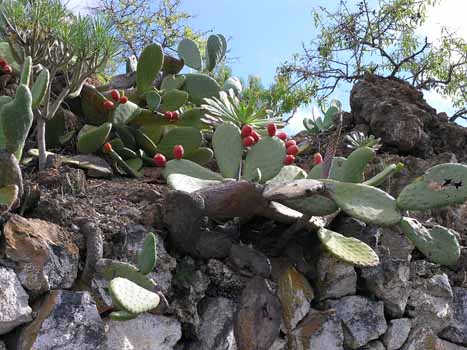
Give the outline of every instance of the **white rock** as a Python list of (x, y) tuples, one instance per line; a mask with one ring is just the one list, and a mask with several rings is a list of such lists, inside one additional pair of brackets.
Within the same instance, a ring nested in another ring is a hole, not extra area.
[(158, 315), (147, 314), (143, 314), (132, 320), (126, 321), (115, 321), (109, 319), (105, 321), (106, 333), (107, 338), (106, 343), (106, 350), (172, 350), (175, 345), (181, 337), (181, 325), (176, 319)]
[(28, 304), (28, 295), (23, 288), (15, 273), (11, 270), (0, 266), (0, 335), (7, 333), (16, 327), (32, 320), (31, 313), (32, 311)]
[(382, 339), (387, 349), (388, 350), (393, 350), (400, 349), (407, 339), (409, 335), (411, 328), (411, 323), (410, 319), (406, 318), (398, 319), (391, 320), (387, 331)]

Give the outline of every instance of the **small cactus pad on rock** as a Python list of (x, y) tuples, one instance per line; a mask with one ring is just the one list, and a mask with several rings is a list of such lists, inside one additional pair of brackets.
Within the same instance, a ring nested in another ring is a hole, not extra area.
[(421, 177), (416, 179), (413, 183), (405, 187), (397, 198), (397, 204), (399, 208), (406, 210), (423, 210), (443, 207), (456, 204), (463, 204), (467, 199), (467, 166), (462, 164), (452, 163), (447, 163), (435, 166), (427, 170), (425, 174)]
[(141, 287), (140, 286), (125, 278), (117, 277), (112, 280), (109, 285), (109, 290), (113, 300), (126, 311), (133, 314), (137, 314), (152, 310), (157, 307), (160, 301), (159, 295)]
[(148, 290), (153, 290), (157, 287), (154, 281), (140, 272), (136, 267), (130, 264), (113, 260), (107, 259), (99, 259), (96, 265), (96, 272), (104, 278), (109, 281), (116, 277), (122, 277), (130, 280), (142, 287)]
[(398, 223), (402, 217), (400, 212), (397, 208), (395, 199), (387, 193), (377, 188), (361, 184), (343, 183), (331, 180), (322, 180), (326, 185), (331, 197), (343, 211), (349, 215), (366, 223), (381, 225), (393, 225)]
[(421, 251), (430, 261), (443, 265), (452, 266), (456, 264), (460, 256), (460, 246), (457, 237), (457, 233), (454, 231), (438, 225), (434, 226), (430, 229), (425, 227), (415, 219), (404, 217), (401, 221), (399, 225), (404, 234), (413, 242), (417, 249)]
[(246, 158), (243, 171), (243, 178), (247, 180), (253, 180), (257, 175), (257, 169), (259, 169), (261, 173), (261, 182), (265, 182), (274, 177), (279, 173), (283, 166), (283, 160), (286, 154), (286, 150), (282, 141), (277, 138), (266, 137), (257, 142), (249, 151)]
[(379, 259), (377, 254), (373, 250), (373, 249), (363, 242), (357, 239), (351, 237), (347, 237), (343, 235), (325, 228), (320, 228), (318, 232), (318, 237), (327, 250), (333, 255), (342, 261), (359, 266), (375, 266), (379, 264)]
[(226, 178), (237, 178), (238, 176), (243, 152), (241, 134), (240, 130), (237, 126), (230, 122), (225, 122), (218, 127), (217, 127), (212, 139), (212, 145), (220, 172)]
[(221, 181), (211, 180), (206, 180), (181, 174), (172, 174), (167, 177), (167, 182), (170, 187), (175, 190), (182, 191), (190, 193), (194, 192), (203, 188), (214, 186), (221, 183)]
[(138, 263), (138, 267), (141, 273), (146, 274), (150, 273), (154, 269), (156, 262), (157, 255), (156, 246), (156, 238), (153, 232), (149, 232), (145, 240), (142, 248), (138, 255), (137, 259)]
[(172, 174), (181, 174), (186, 175), (197, 178), (207, 180), (213, 180), (222, 181), (223, 177), (219, 174), (214, 172), (191, 161), (184, 159), (178, 160), (172, 160), (168, 162), (165, 167), (163, 172), (163, 176), (167, 179)]

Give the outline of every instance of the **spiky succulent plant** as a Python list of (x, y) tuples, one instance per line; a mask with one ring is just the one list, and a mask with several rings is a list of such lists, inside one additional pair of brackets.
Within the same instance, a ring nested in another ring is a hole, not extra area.
[(382, 140), (379, 138), (375, 138), (375, 136), (373, 135), (366, 135), (362, 132), (358, 131), (353, 131), (348, 135), (347, 135), (345, 139), (348, 142), (347, 147), (352, 148), (350, 149), (355, 149), (363, 147), (369, 147), (375, 150), (379, 149), (381, 146), (380, 141)]

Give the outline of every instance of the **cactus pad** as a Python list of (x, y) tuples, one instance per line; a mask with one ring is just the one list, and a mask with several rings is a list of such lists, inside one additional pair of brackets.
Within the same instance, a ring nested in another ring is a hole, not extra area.
[(385, 192), (377, 188), (361, 184), (343, 183), (331, 180), (322, 180), (326, 185), (331, 197), (343, 211), (349, 215), (366, 223), (384, 225), (391, 225), (396, 224), (400, 221), (402, 217), (400, 212), (397, 208), (395, 199)]
[(159, 295), (145, 289), (125, 278), (117, 277), (112, 280), (109, 285), (109, 289), (112, 299), (120, 306), (130, 313), (136, 314), (145, 312), (156, 308), (160, 301)]
[(169, 159), (173, 159), (173, 149), (175, 145), (182, 145), (186, 153), (188, 154), (198, 149), (200, 145), (202, 140), (202, 136), (200, 130), (192, 127), (180, 127), (172, 129), (163, 137), (162, 141), (158, 144), (159, 151), (165, 155)]
[(145, 92), (146, 101), (147, 103), (147, 107), (153, 112), (158, 110), (162, 99), (158, 92), (157, 92), (153, 90), (149, 90)]
[(130, 168), (133, 169), (134, 172), (137, 172), (142, 168), (143, 164), (143, 160), (140, 158), (129, 158), (131, 159), (126, 159), (125, 161)]
[[(343, 167), (346, 160), (344, 157), (334, 157), (332, 163), (330, 174), (330, 179), (336, 180), (340, 181), (342, 177)], [(318, 164), (320, 165), (315, 165), (310, 171), (308, 174), (307, 178), (310, 179), (322, 179), (323, 164)]]
[(42, 69), (35, 81), (31, 89), (32, 99), (32, 108), (34, 109), (38, 108), (41, 104), (46, 93), (49, 84), (50, 78), (50, 74), (48, 70), (49, 69)]
[(230, 122), (225, 122), (217, 127), (212, 139), (212, 145), (218, 166), (220, 171), (225, 178), (238, 178), (240, 166), (242, 159), (243, 150), (240, 130), (237, 126)]
[(230, 77), (224, 82), (223, 89), (228, 92), (228, 90), (232, 89), (238, 97), (241, 94), (243, 89), (242, 86), (240, 79), (236, 77)]
[(112, 128), (112, 123), (105, 123), (100, 126), (96, 127), (90, 125), (86, 125), (79, 131), (78, 137), (77, 148), (79, 152), (84, 154), (91, 153), (95, 152), (100, 149), (107, 139), (109, 135)]
[(185, 158), (201, 165), (204, 165), (208, 163), (212, 160), (214, 155), (213, 151), (209, 148), (199, 148), (193, 152), (186, 155)]
[(136, 142), (137, 146), (145, 152), (148, 156), (152, 157), (157, 153), (158, 149), (157, 147), (151, 139), (145, 134), (141, 131), (136, 129), (131, 129), (131, 133), (132, 132)]
[(247, 180), (253, 180), (257, 175), (257, 169), (259, 169), (261, 173), (261, 182), (265, 182), (274, 177), (279, 173), (283, 166), (283, 161), (286, 154), (285, 146), (281, 140), (275, 137), (266, 137), (257, 142), (249, 151), (246, 158), (243, 171), (243, 178)]
[(212, 78), (207, 75), (194, 73), (190, 73), (185, 75), (186, 80), (182, 90), (186, 91), (189, 95), (189, 100), (194, 104), (200, 106), (203, 102), (203, 98), (218, 97), (219, 93), (221, 89), (218, 83)]
[(137, 68), (136, 83), (138, 92), (143, 93), (151, 87), (153, 82), (157, 76), (163, 65), (164, 56), (162, 48), (159, 44), (150, 44), (144, 48), (138, 61)]
[(448, 163), (435, 166), (427, 170), (425, 174), (420, 178), (416, 179), (413, 183), (407, 186), (402, 190), (397, 199), (397, 204), (401, 209), (408, 210), (423, 210), (443, 207), (456, 204), (463, 204), (467, 199), (467, 166), (462, 164), (452, 163)]
[(345, 262), (359, 266), (375, 266), (379, 264), (379, 257), (370, 246), (359, 240), (351, 237), (347, 237), (343, 235), (325, 228), (320, 228), (318, 232), (318, 237), (326, 249), (337, 258)]
[(126, 102), (128, 103), (123, 104), (119, 104), (112, 112), (112, 123), (115, 124), (126, 124), (136, 115), (138, 115), (141, 111), (140, 107), (134, 103), (130, 101)]
[(183, 85), (186, 79), (184, 75), (175, 75), (171, 74), (173, 75), (169, 75), (164, 78), (161, 85), (161, 89), (164, 90), (180, 89)]
[(164, 112), (169, 111), (173, 111), (177, 110), (181, 107), (187, 102), (188, 98), (188, 93), (184, 91), (173, 89), (174, 90), (169, 90), (164, 93), (162, 97), (162, 101), (160, 107), (161, 111)]
[(396, 164), (392, 164), (388, 166), (380, 172), (373, 177), (364, 182), (364, 184), (371, 186), (378, 186), (382, 184), (386, 179), (395, 174), (399, 172), (404, 168), (404, 164), (399, 162), (396, 166)]
[(0, 216), (4, 212), (9, 211), (13, 206), (17, 200), (19, 191), (18, 186), (14, 185), (9, 185), (4, 187), (0, 187)]
[(345, 182), (356, 183), (361, 183), (364, 179), (364, 172), (369, 162), (375, 158), (376, 152), (371, 148), (366, 146), (358, 148), (351, 153), (346, 160), (343, 165), (342, 172), (342, 177), (341, 181)]
[(399, 226), (406, 236), (413, 242), (417, 249), (421, 251), (429, 260), (435, 263), (448, 266), (454, 266), (457, 262), (460, 256), (460, 248), (456, 232), (441, 226), (434, 226), (430, 229), (425, 227), (415, 219), (404, 217), (400, 222)]
[(30, 82), (32, 67), (32, 60), (31, 56), (27, 56), (24, 60), (21, 71), (20, 82), (20, 84), (22, 84), (28, 87), (30, 86)]
[(282, 201), (280, 203), (303, 214), (313, 216), (324, 216), (332, 214), (339, 210), (339, 208), (333, 200), (322, 195), (316, 195), (308, 198), (298, 199), (293, 199)]
[(224, 51), (224, 43), (220, 36), (216, 35), (210, 35), (207, 41), (206, 46), (206, 68), (208, 71), (212, 71), (218, 63), (222, 60)]
[(181, 174), (201, 179), (208, 180), (213, 180), (222, 181), (223, 177), (219, 174), (212, 171), (200, 165), (189, 160), (183, 159), (178, 160), (172, 160), (167, 163), (165, 168), (163, 172), (163, 176), (167, 179), (172, 174)]
[(189, 67), (197, 70), (201, 70), (202, 66), (202, 61), (200, 51), (197, 44), (193, 40), (189, 39), (184, 39), (180, 41), (180, 42), (177, 48), (178, 55), (183, 59), (185, 64)]
[(137, 317), (139, 315), (131, 313), (125, 310), (118, 310), (120, 311), (115, 311), (109, 314), (110, 319), (118, 321), (124, 321), (131, 320)]
[(96, 272), (104, 278), (109, 281), (116, 277), (122, 277), (132, 281), (142, 287), (148, 290), (153, 290), (157, 287), (153, 280), (143, 274), (134, 266), (130, 264), (118, 261), (107, 259), (99, 259), (96, 265)]
[[(128, 163), (120, 157), (118, 153), (113, 150), (109, 151), (109, 155), (113, 161), (114, 161), (117, 166), (117, 169), (121, 169), (122, 170), (128, 175), (135, 178), (138, 178), (144, 176), (138, 171), (140, 167), (141, 168), (142, 164), (142, 160), (140, 158), (136, 158), (138, 162), (137, 164), (132, 162)], [(128, 159), (131, 160), (133, 159)]]
[(141, 250), (138, 254), (137, 260), (139, 269), (142, 274), (147, 274), (153, 271), (156, 264), (157, 255), (156, 246), (156, 237), (153, 232), (149, 232), (143, 244), (143, 248)]
[(278, 182), (290, 181), (300, 179), (304, 179), (308, 176), (304, 170), (297, 166), (291, 165), (287, 165), (289, 166), (283, 166), (279, 173), (273, 178), (267, 181), (267, 183)]
[(213, 180), (205, 180), (181, 174), (172, 174), (168, 176), (167, 181), (168, 184), (172, 189), (189, 193), (191, 193), (204, 188), (221, 184), (221, 181)]

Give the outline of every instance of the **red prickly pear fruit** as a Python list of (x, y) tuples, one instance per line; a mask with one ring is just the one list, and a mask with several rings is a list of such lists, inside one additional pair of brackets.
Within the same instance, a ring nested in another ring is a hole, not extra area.
[(5, 59), (1, 58), (0, 59), (0, 67), (4, 67), (4, 66), (8, 65), (8, 63)]
[(248, 125), (244, 125), (241, 130), (241, 136), (244, 138), (250, 136), (253, 131), (253, 130), (252, 126)]
[(112, 90), (110, 93), (111, 96), (114, 101), (119, 101), (120, 99), (120, 94), (118, 90)]
[(154, 164), (158, 167), (165, 167), (166, 163), (167, 163), (166, 158), (163, 154), (159, 153), (157, 153), (153, 158), (153, 160)]
[(296, 145), (292, 145), (288, 147), (287, 148), (287, 153), (288, 155), (292, 155), (294, 156), (298, 154), (299, 150), (297, 146)]
[(287, 141), (285, 145), (286, 147), (287, 148), (291, 146), (292, 146), (296, 145), (296, 141), (292, 139), (291, 139)]
[(115, 106), (113, 102), (109, 100), (105, 100), (103, 104), (104, 109), (107, 110), (112, 110), (116, 107)]
[(246, 147), (251, 147), (255, 142), (255, 138), (254, 140), (253, 136), (248, 136), (243, 139), (243, 145)]
[(293, 164), (295, 160), (295, 156), (290, 154), (287, 154), (283, 162), (284, 165), (289, 165)]
[(267, 127), (268, 135), (271, 137), (275, 136), (277, 131), (277, 128), (275, 124), (273, 123), (270, 124), (269, 123)]
[(287, 138), (287, 134), (285, 132), (281, 132), (277, 134), (277, 137), (282, 140), (285, 141)]
[(319, 152), (314, 154), (313, 159), (315, 165), (321, 164), (323, 162), (323, 158), (321, 154)]
[(253, 131), (250, 136), (252, 136), (254, 140), (254, 143), (257, 143), (261, 138), (261, 136), (255, 131)]
[(7, 64), (8, 65), (3, 66), (3, 73), (7, 74), (11, 74), (12, 72), (13, 71), (11, 66)]
[(178, 159), (182, 159), (184, 154), (184, 149), (182, 145), (175, 145), (173, 151), (174, 158), (180, 160)]
[(113, 149), (111, 144), (109, 143), (105, 143), (103, 146), (103, 150), (105, 153), (109, 153), (112, 152), (112, 148)]
[(178, 111), (175, 111), (171, 112), (172, 116), (171, 114), (171, 119), (174, 120), (178, 120), (179, 118), (179, 113)]
[(168, 120), (170, 121), (172, 118), (172, 112), (168, 111), (164, 113), (164, 117)]
[(128, 101), (128, 97), (126, 96), (121, 96), (119, 100), (120, 104), (126, 104)]

